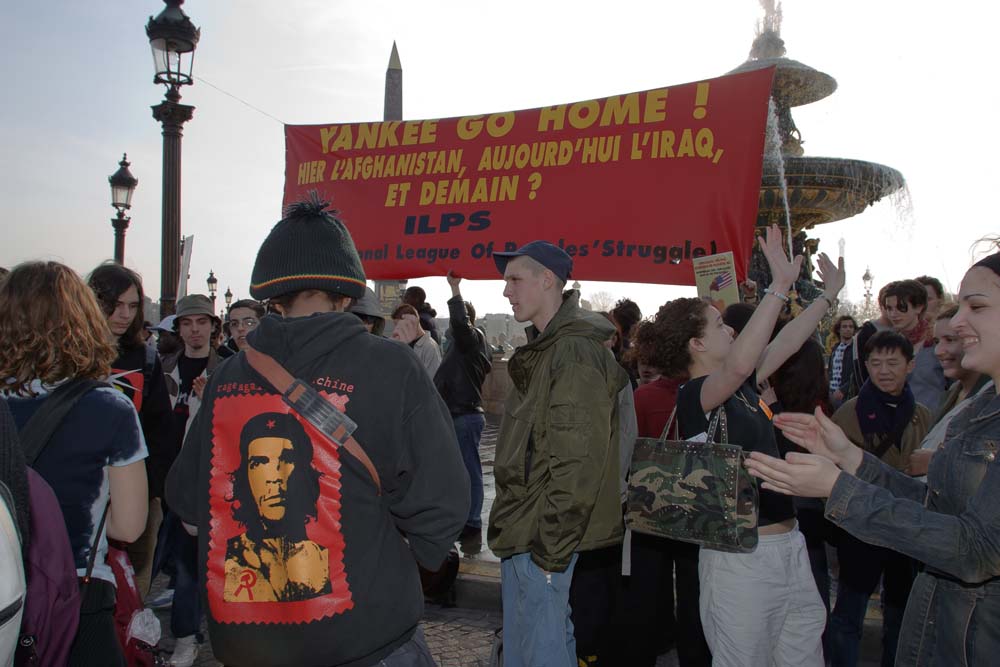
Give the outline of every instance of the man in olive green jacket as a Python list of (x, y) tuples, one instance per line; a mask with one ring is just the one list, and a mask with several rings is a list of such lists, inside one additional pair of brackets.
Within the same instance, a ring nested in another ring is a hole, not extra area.
[(537, 240), (512, 253), (493, 254), (506, 283), (505, 292), (518, 322), (530, 321), (529, 342), (514, 353), (507, 367), (512, 384), (497, 442), (494, 469), (496, 492), (488, 529), (488, 545), (501, 559), (504, 623), (505, 667), (536, 665), (572, 667), (577, 664), (568, 596), (577, 553), (621, 542), (623, 531), (619, 490), (618, 393), (628, 382), (627, 376), (603, 344), (615, 331), (606, 318), (580, 309), (578, 291), (561, 292), (572, 270), (572, 260), (562, 249)]

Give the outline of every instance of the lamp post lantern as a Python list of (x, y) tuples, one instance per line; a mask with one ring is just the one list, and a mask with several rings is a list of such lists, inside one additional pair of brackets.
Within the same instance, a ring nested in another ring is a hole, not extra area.
[(130, 209), (131, 198), (139, 181), (131, 173), (128, 168), (130, 164), (127, 160), (127, 155), (123, 153), (123, 157), (119, 164), (119, 169), (112, 175), (108, 177), (112, 193), (112, 205), (117, 211), (116, 217), (111, 219), (115, 237), (114, 250), (114, 261), (119, 264), (124, 264), (124, 237), (131, 218), (125, 215), (125, 211)]
[(214, 271), (211, 269), (207, 278), (206, 283), (210, 298), (212, 302), (213, 310), (214, 311), (218, 286), (218, 280), (214, 275)]
[(231, 306), (233, 298), (233, 294), (228, 286), (224, 294), (225, 302), (227, 309)]
[(865, 289), (866, 312), (870, 312), (871, 306), (872, 289), (874, 278), (870, 271), (870, 267), (866, 267), (866, 270), (862, 277), (863, 282)]
[(156, 18), (151, 17), (146, 26), (155, 66), (154, 83), (166, 85), (167, 89), (164, 101), (152, 108), (154, 118), (162, 124), (163, 144), (162, 246), (161, 273), (161, 317), (174, 313), (180, 265), (181, 214), (181, 141), (183, 124), (193, 117), (194, 106), (180, 104), (180, 86), (193, 84), (192, 74), (193, 58), (200, 33), (180, 7), (184, 0), (164, 0), (166, 7)]

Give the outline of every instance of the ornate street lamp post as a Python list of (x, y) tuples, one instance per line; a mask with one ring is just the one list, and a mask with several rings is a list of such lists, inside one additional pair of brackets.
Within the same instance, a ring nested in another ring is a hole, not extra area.
[(221, 312), (222, 319), (226, 319), (226, 315), (232, 303), (233, 298), (233, 294), (228, 286), (224, 295), (226, 310)]
[(866, 313), (870, 313), (871, 309), (872, 289), (874, 278), (870, 271), (870, 267), (866, 267), (866, 270), (862, 277), (863, 282), (865, 289), (865, 301)]
[(138, 183), (137, 179), (132, 175), (128, 168), (130, 164), (127, 160), (127, 155), (123, 154), (123, 158), (119, 163), (119, 169), (112, 175), (108, 177), (112, 193), (112, 205), (117, 211), (117, 216), (111, 219), (115, 237), (114, 250), (114, 261), (119, 264), (124, 264), (125, 232), (130, 222), (130, 217), (125, 215), (125, 211), (129, 209), (132, 196)]
[(194, 106), (180, 104), (180, 87), (194, 82), (191, 75), (194, 52), (201, 33), (180, 8), (184, 0), (164, 0), (166, 7), (158, 16), (150, 18), (145, 28), (150, 42), (155, 68), (154, 83), (166, 85), (167, 89), (164, 101), (152, 108), (154, 118), (162, 124), (163, 144), (162, 247), (161, 274), (161, 317), (174, 313), (180, 266), (181, 212), (181, 149), (182, 125), (193, 116)]
[(215, 307), (218, 284), (218, 280), (214, 275), (214, 271), (211, 269), (206, 281), (207, 287), (212, 304), (213, 312)]

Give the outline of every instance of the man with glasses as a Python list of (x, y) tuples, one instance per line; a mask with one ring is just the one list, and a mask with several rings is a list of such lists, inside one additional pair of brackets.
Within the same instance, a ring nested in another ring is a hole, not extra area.
[(249, 299), (235, 301), (230, 307), (227, 320), (230, 337), (230, 342), (235, 343), (237, 350), (244, 350), (246, 346), (246, 337), (259, 323), (265, 312), (263, 305), (257, 301)]

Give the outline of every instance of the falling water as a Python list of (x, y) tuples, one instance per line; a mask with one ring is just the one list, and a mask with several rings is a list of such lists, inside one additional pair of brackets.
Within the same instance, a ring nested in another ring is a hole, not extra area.
[(889, 200), (894, 209), (896, 216), (896, 231), (899, 232), (912, 234), (915, 227), (913, 205), (913, 199), (908, 184), (904, 181), (902, 187), (889, 195)]
[(769, 161), (775, 164), (781, 189), (783, 206), (785, 214), (785, 223), (789, 257), (794, 257), (792, 244), (793, 236), (791, 225), (791, 215), (788, 198), (788, 192), (784, 166), (784, 159), (781, 153), (782, 140), (780, 135), (775, 101), (771, 97), (769, 104), (765, 143), (765, 161)]

